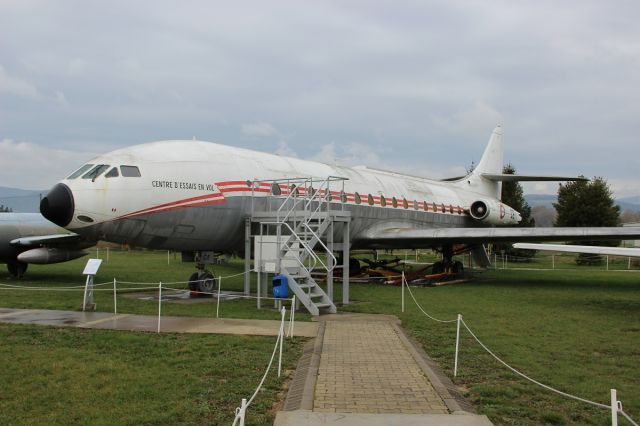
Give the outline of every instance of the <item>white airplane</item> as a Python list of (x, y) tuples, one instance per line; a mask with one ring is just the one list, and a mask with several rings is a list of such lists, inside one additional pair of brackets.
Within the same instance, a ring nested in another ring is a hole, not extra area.
[(87, 254), (83, 249), (94, 244), (82, 241), (79, 235), (71, 233), (48, 221), (38, 213), (0, 213), (0, 263), (6, 263), (9, 273), (20, 279), (25, 273), (29, 264), (46, 264), (63, 262), (81, 257)]
[(575, 253), (596, 254), (629, 257), (640, 257), (640, 248), (611, 247), (601, 246), (568, 245), (550, 244), (521, 243), (515, 243), (512, 247), (519, 249), (524, 249), (561, 252)]
[[(500, 201), (501, 182), (524, 180), (576, 180), (581, 178), (503, 175), (503, 132), (499, 125), (494, 129), (480, 162), (468, 176), (441, 181), (363, 167), (345, 167), (286, 157), (201, 141), (177, 140), (146, 143), (117, 150), (95, 158), (54, 186), (41, 203), (41, 212), (49, 220), (90, 240), (103, 240), (154, 249), (169, 249), (187, 252), (244, 252), (244, 223), (254, 205), (278, 197), (284, 198), (292, 191), (309, 191), (310, 188), (295, 188), (282, 184), (282, 180), (307, 177), (322, 181), (333, 175), (344, 178), (344, 189), (323, 194), (325, 199), (351, 213), (349, 231), (352, 248), (434, 248), (443, 252), (443, 262), (436, 267), (440, 270), (453, 264), (454, 245), (466, 245), (483, 265), (489, 262), (482, 244), (500, 241), (555, 241), (633, 238), (640, 237), (640, 228), (495, 228), (496, 225), (515, 225), (521, 220), (520, 214)], [(199, 291), (210, 291), (209, 285), (202, 284)]]

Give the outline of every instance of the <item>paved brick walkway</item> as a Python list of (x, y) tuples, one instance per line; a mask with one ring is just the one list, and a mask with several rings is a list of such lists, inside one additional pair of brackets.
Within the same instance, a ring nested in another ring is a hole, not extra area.
[(313, 412), (447, 414), (448, 410), (398, 335), (391, 323), (384, 321), (327, 321), (315, 391)]

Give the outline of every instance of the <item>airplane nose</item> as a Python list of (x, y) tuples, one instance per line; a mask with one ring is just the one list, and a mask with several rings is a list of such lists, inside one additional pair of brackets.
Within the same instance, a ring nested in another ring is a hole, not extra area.
[(58, 225), (63, 227), (69, 224), (73, 218), (74, 210), (74, 201), (72, 193), (68, 186), (58, 182), (41, 201), (40, 206), (40, 211), (43, 216), (50, 221)]

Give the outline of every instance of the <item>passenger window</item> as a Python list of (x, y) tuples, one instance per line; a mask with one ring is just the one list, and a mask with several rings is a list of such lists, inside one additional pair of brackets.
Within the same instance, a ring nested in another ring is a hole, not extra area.
[(278, 196), (281, 195), (281, 190), (280, 186), (276, 183), (273, 183), (271, 187), (271, 191), (272, 195)]
[(361, 204), (361, 198), (359, 193), (357, 191), (355, 194), (355, 200), (356, 204)]
[(368, 204), (372, 206), (374, 205), (374, 199), (372, 195), (370, 194), (368, 194)]
[(398, 206), (398, 202), (395, 196), (394, 198), (393, 196), (392, 201), (392, 206), (395, 208), (399, 207)]
[(343, 191), (341, 191), (340, 198), (340, 199), (342, 203), (347, 203), (348, 199), (347, 194)]
[(382, 207), (385, 207), (386, 205), (386, 199), (384, 195), (382, 193), (380, 196), (380, 203)]
[(413, 201), (414, 209), (417, 210), (418, 210), (419, 207), (418, 202), (419, 201), (415, 200)]
[(403, 197), (403, 205), (404, 209), (408, 209), (408, 202), (405, 197), (404, 199)]
[(85, 164), (80, 168), (69, 176), (67, 179), (74, 179), (78, 177), (95, 165), (91, 164)]
[(423, 201), (423, 205), (424, 211), (428, 211), (428, 203), (425, 201)]
[(105, 174), (105, 177), (108, 178), (117, 177), (119, 176), (118, 169), (117, 167), (114, 167)]
[(96, 166), (84, 175), (83, 174), (82, 179), (90, 179), (94, 180), (107, 170), (110, 166), (108, 165), (101, 164)]
[(121, 173), (123, 177), (141, 177), (140, 169), (136, 166), (131, 166), (123, 165), (121, 166), (120, 167)]

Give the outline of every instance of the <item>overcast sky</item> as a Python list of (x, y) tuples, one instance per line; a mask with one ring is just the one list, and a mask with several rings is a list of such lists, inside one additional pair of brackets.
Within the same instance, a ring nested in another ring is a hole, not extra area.
[[(640, 195), (638, 172), (640, 148), (640, 2), (632, 1), (347, 1), (85, 1), (53, 1), (9, 0), (0, 2), (0, 185), (32, 189), (48, 188), (93, 155), (128, 145), (162, 139), (195, 138), (268, 152), (351, 165), (362, 164), (438, 178), (454, 176), (479, 159), (493, 127), (501, 122), (505, 130), (506, 157), (520, 173), (604, 176), (619, 197)], [(525, 185), (525, 192), (556, 193), (556, 183)]]

